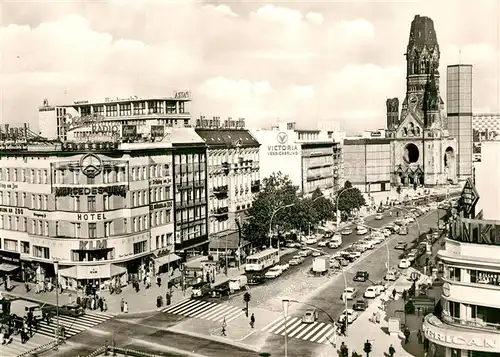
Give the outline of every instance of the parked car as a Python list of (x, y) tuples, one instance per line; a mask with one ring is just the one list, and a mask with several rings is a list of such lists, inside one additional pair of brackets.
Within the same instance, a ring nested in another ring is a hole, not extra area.
[(342, 236), (343, 235), (348, 235), (352, 234), (352, 229), (347, 228), (341, 231)]
[(363, 299), (364, 300), (357, 300), (353, 305), (353, 310), (358, 311), (362, 311), (366, 310), (368, 306), (368, 302), (367, 301)]
[(382, 229), (382, 233), (383, 233), (385, 237), (389, 237), (392, 233), (389, 229)]
[[(77, 303), (71, 303), (73, 304), (60, 305), (59, 308), (59, 314), (62, 315), (73, 317), (79, 317), (85, 315), (85, 311), (81, 306), (76, 304)], [(57, 307), (52, 305), (44, 305), (41, 310), (43, 314), (47, 314), (51, 316), (53, 316), (57, 314)]]
[(274, 267), (270, 269), (265, 273), (265, 277), (268, 279), (273, 279), (279, 277), (282, 273), (282, 272), (281, 268), (277, 267)]
[(411, 266), (411, 262), (407, 259), (401, 259), (401, 261), (399, 263), (399, 268), (404, 269), (406, 269), (410, 267)]
[(339, 242), (335, 241), (331, 241), (329, 242), (328, 243), (328, 247), (332, 249), (335, 249), (340, 247), (342, 245)]
[(382, 213), (378, 213), (375, 217), (376, 220), (382, 220), (384, 216)]
[(380, 289), (375, 286), (371, 286), (367, 288), (366, 289), (363, 296), (365, 298), (371, 298), (369, 299), (376, 298), (380, 293)]
[(221, 298), (225, 296), (229, 296), (230, 292), (229, 286), (227, 285), (220, 285), (215, 287), (214, 287), (211, 293), (211, 296), (215, 298)]
[(357, 251), (352, 251), (351, 253), (350, 251), (348, 258), (352, 261), (353, 261), (361, 257), (361, 252)]
[(414, 262), (416, 259), (416, 253), (412, 252), (411, 252), (405, 257), (409, 260), (411, 261), (409, 262)]
[(302, 323), (308, 324), (312, 324), (313, 323), (317, 320), (319, 316), (318, 312), (314, 309), (308, 309), (304, 314), (302, 318)]
[(365, 282), (365, 281), (369, 279), (369, 273), (366, 271), (357, 271), (353, 279), (355, 281)]
[(364, 227), (360, 227), (360, 229), (357, 229), (357, 230), (356, 234), (359, 235), (363, 235), (368, 233), (368, 229), (367, 229)]
[(386, 274), (384, 278), (385, 280), (390, 281), (396, 281), (398, 277), (398, 275), (397, 271), (393, 270), (389, 270)]
[(281, 268), (282, 272), (287, 271), (290, 267), (291, 266), (287, 263), (283, 263), (285, 264), (281, 264), (281, 265), (277, 267)]
[(352, 309), (348, 309), (343, 311), (338, 320), (339, 323), (344, 323), (346, 315), (347, 315), (347, 320), (348, 324), (350, 324), (354, 322), (358, 317), (359, 316), (357, 312)]
[(315, 251), (312, 253), (313, 257), (318, 257), (322, 255), (323, 253), (316, 251)]
[(346, 287), (341, 295), (341, 299), (344, 300), (352, 300), (356, 298), (357, 294), (357, 289), (353, 287)]
[(304, 260), (300, 260), (298, 259), (293, 258), (287, 263), (291, 266), (295, 266), (300, 265), (303, 261)]
[(399, 250), (406, 250), (407, 246), (407, 243), (402, 241), (398, 241), (394, 249)]
[(266, 278), (265, 277), (263, 274), (253, 274), (248, 276), (248, 284), (251, 285), (258, 285), (264, 282)]
[(320, 241), (318, 244), (319, 247), (326, 247), (328, 242), (326, 241)]

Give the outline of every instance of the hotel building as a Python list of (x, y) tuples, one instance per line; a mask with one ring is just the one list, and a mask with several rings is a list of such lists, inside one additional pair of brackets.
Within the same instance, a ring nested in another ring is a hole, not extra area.
[(272, 173), (281, 172), (289, 176), (293, 184), (299, 187), (300, 191), (305, 195), (312, 194), (318, 187), (325, 195), (331, 195), (339, 186), (341, 179), (342, 154), (340, 142), (335, 141), (333, 133), (320, 130), (303, 130), (296, 128), (296, 123), (281, 123), (271, 130), (258, 130), (251, 132), (261, 145), (259, 150), (260, 172), (260, 180), (269, 177)]
[(500, 186), (497, 181), (500, 170), (500, 142), (483, 142), (482, 162), (476, 164), (475, 179), (467, 179), (462, 195), (464, 209), (456, 215), (445, 243), (445, 249), (437, 253), (444, 266), (443, 286), (441, 300), (443, 312), (440, 318), (431, 314), (425, 317), (423, 327), (424, 336), (431, 342), (431, 352), (435, 350), (436, 356), (455, 357), (491, 357), (500, 355), (500, 262), (498, 258), (500, 254)]
[(207, 146), (207, 182), (208, 198), (210, 246), (225, 247), (231, 251), (238, 248), (239, 234), (238, 225), (244, 216), (244, 211), (250, 208), (254, 197), (260, 188), (259, 165), (259, 144), (249, 131), (242, 129), (221, 129), (196, 129), (196, 133), (203, 139)]
[(187, 106), (191, 99), (191, 93), (187, 91), (175, 91), (172, 97), (161, 97), (141, 98), (135, 97), (111, 99), (106, 97), (104, 101), (91, 102), (87, 100), (74, 102), (68, 105), (49, 105), (48, 99), (44, 100), (43, 105), (39, 107), (38, 118), (39, 135), (49, 140), (58, 139), (64, 141), (70, 139), (67, 135), (68, 125), (76, 119), (81, 118), (78, 122), (80, 124), (88, 118), (94, 125), (87, 126), (85, 130), (73, 129), (73, 137), (92, 140), (120, 136), (122, 125), (133, 125), (139, 133), (146, 135), (153, 134), (162, 127), (189, 127), (191, 117)]
[[(10, 148), (6, 141), (0, 149), (0, 255), (2, 259), (0, 270), (29, 277), (35, 270), (37, 281), (54, 275), (53, 263), (58, 260), (60, 282), (65, 289), (76, 289), (93, 283), (104, 287), (109, 284), (126, 284), (133, 277), (141, 278), (149, 272), (153, 274), (159, 272), (165, 265), (176, 262), (189, 256), (208, 252), (206, 170), (206, 146), (193, 129), (162, 126), (163, 135), (157, 140), (145, 140), (137, 136), (130, 126), (119, 132), (124, 139), (101, 141), (30, 142)], [(102, 128), (91, 127), (96, 123), (87, 122), (81, 130), (94, 130), (97, 135)]]

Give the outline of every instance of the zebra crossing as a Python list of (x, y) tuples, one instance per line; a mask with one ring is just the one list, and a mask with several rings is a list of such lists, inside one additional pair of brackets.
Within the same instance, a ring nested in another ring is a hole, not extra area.
[[(39, 321), (37, 330), (34, 330), (34, 335), (24, 344), (21, 343), (20, 334), (12, 336), (12, 342), (5, 345), (0, 345), (0, 356), (12, 357), (21, 355), (26, 352), (53, 341), (55, 337), (55, 330), (57, 326), (56, 318), (54, 317), (49, 325), (45, 320)], [(95, 312), (89, 312), (84, 315), (77, 317), (72, 317), (61, 315), (59, 317), (59, 325), (64, 327), (66, 331), (66, 337), (67, 339), (104, 322), (116, 316), (116, 314)]]
[(172, 306), (167, 307), (161, 310), (162, 312), (172, 314), (218, 322), (222, 323), (224, 320), (228, 323), (233, 320), (244, 314), (244, 310), (240, 308), (228, 304), (224, 304), (208, 301), (193, 299), (186, 299)]
[[(324, 344), (329, 344), (334, 340), (335, 330), (331, 323), (317, 322), (319, 321), (309, 324), (302, 323), (302, 317), (288, 317), (286, 323), (286, 329), (289, 338), (294, 338), (315, 343)], [(283, 317), (281, 317), (263, 328), (262, 331), (266, 331), (278, 335), (285, 336), (285, 321)]]

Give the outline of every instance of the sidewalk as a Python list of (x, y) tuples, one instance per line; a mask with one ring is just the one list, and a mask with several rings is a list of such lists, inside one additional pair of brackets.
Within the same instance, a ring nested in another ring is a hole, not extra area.
[[(394, 301), (389, 296), (394, 288), (398, 293), (396, 296), (396, 301), (400, 299), (400, 293), (404, 290), (409, 289), (412, 283), (406, 279), (407, 274), (404, 274), (392, 285), (388, 287), (387, 291), (372, 301), (371, 301), (367, 310), (360, 313), (356, 321), (349, 326), (347, 332), (347, 337), (341, 336), (337, 336), (335, 348), (338, 350), (342, 342), (346, 344), (349, 350), (349, 357), (354, 351), (362, 356), (366, 354), (363, 352), (364, 344), (368, 339), (372, 345), (372, 351), (370, 355), (376, 357), (389, 356), (388, 351), (391, 343), (396, 352), (395, 355), (399, 357), (411, 357), (416, 356), (407, 352), (403, 347), (404, 339), (402, 333), (390, 335), (388, 332), (388, 316), (392, 317), (390, 311), (386, 312), (378, 308), (382, 305), (382, 300)], [(332, 355), (332, 345), (326, 345), (320, 347), (316, 352), (320, 355)], [(379, 310), (381, 319), (379, 324), (371, 322), (370, 318)], [(422, 282), (427, 277), (421, 277)]]

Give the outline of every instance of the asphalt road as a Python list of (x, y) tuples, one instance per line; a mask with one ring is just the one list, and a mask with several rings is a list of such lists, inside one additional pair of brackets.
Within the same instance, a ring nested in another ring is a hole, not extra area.
[(133, 316), (125, 318), (120, 317), (99, 325), (97, 330), (88, 330), (72, 338), (66, 346), (62, 346), (58, 351), (48, 351), (43, 355), (49, 357), (64, 357), (87, 356), (95, 350), (114, 339), (117, 346), (151, 353), (161, 356), (185, 356), (179, 351), (186, 351), (210, 357), (223, 356), (255, 357), (257, 353), (226, 344), (170, 332), (166, 329), (185, 319), (183, 317), (161, 313), (141, 317)]
[[(368, 251), (359, 259), (345, 269), (345, 273), (348, 286), (355, 287), (358, 291), (358, 299), (361, 299), (366, 288), (375, 282), (383, 279), (386, 273), (387, 249), (383, 242), (375, 248), (375, 250)], [(325, 291), (304, 302), (315, 306), (328, 312), (334, 319), (338, 319), (345, 307), (344, 303), (340, 297), (344, 289), (344, 280), (342, 275), (338, 275), (332, 279)], [(399, 256), (403, 251), (393, 249), (398, 241), (405, 241), (409, 243), (418, 236), (418, 225), (415, 223), (410, 226), (407, 236), (392, 235), (387, 240), (389, 251), (389, 265), (392, 266), (399, 264)], [(311, 356), (311, 351), (313, 351), (319, 346), (318, 344), (298, 339), (289, 338), (288, 343), (288, 354), (290, 357)], [(284, 337), (279, 335), (270, 335), (263, 350), (267, 351), (273, 355), (284, 355)], [(437, 211), (431, 211), (427, 214), (422, 216), (418, 219), (421, 233), (425, 232), (437, 226)], [(365, 270), (369, 272), (370, 276), (369, 281), (363, 282), (354, 282), (353, 278), (357, 270)], [(306, 310), (311, 308), (309, 305), (298, 306), (293, 316), (301, 317)], [(387, 218), (381, 221), (365, 222), (369, 225), (377, 228), (387, 224), (389, 219)], [(331, 321), (326, 314), (320, 312), (318, 321), (328, 323)], [(348, 237), (343, 244), (349, 244), (356, 240), (356, 237)], [(348, 308), (352, 307), (353, 301), (348, 301)]]

